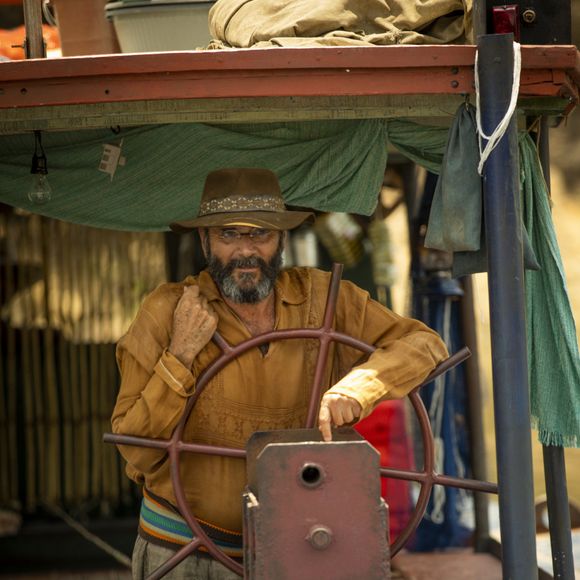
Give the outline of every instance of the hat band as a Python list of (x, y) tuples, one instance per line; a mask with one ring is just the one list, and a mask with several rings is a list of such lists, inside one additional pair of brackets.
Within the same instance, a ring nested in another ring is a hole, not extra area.
[(202, 217), (210, 214), (230, 212), (259, 211), (269, 211), (282, 212), (286, 210), (285, 206), (282, 200), (279, 196), (267, 195), (243, 195), (239, 196), (232, 196), (222, 199), (213, 199), (201, 202), (198, 217)]

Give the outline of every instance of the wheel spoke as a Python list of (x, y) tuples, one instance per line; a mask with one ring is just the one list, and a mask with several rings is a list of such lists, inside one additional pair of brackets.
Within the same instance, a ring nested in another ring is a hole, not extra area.
[(320, 329), (320, 335), (319, 339), (320, 345), (317, 357), (306, 422), (305, 428), (313, 428), (316, 422), (318, 408), (320, 404), (322, 385), (326, 363), (331, 341), (332, 324), (334, 320), (343, 266), (340, 264), (334, 264), (332, 271), (323, 319), (323, 324)]
[(245, 458), (247, 453), (244, 449), (232, 448), (217, 446), (183, 442), (179, 441), (176, 445), (180, 451), (210, 455), (216, 455), (232, 457)]
[(409, 481), (413, 481), (422, 483), (430, 479), (427, 473), (423, 472), (419, 472), (411, 471), (401, 470), (390, 468), (381, 467), (379, 470), (381, 477), (386, 477), (401, 480)]
[(155, 570), (146, 580), (157, 580), (161, 578), (174, 568), (187, 557), (193, 553), (201, 544), (201, 542), (199, 538), (194, 537), (193, 540), (178, 550), (174, 555)]
[(113, 434), (107, 433), (103, 435), (103, 442), (110, 443), (144, 447), (162, 449), (168, 449), (171, 444), (171, 440), (148, 438), (136, 436)]

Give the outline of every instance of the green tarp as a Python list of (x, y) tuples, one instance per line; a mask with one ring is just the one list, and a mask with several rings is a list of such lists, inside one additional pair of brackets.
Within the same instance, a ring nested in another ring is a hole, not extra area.
[[(267, 167), (278, 173), (287, 204), (325, 210), (371, 214), (375, 206), (387, 158), (387, 123), (382, 120), (212, 126), (200, 124), (183, 124), (123, 129), (120, 134), (105, 130), (43, 134), (43, 144), (47, 158), (53, 200), (43, 206), (35, 206), (28, 201), (27, 194), (31, 184), (30, 168), (34, 142), (33, 134), (0, 137), (0, 201), (44, 215), (81, 224), (114, 229), (150, 231), (167, 229), (168, 223), (196, 216), (205, 177), (209, 171), (223, 167)], [(122, 141), (121, 154), (127, 161), (117, 168), (113, 177), (99, 169), (105, 144), (117, 145)]]

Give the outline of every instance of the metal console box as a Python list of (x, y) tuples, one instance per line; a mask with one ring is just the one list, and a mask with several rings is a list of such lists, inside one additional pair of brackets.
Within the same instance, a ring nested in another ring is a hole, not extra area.
[(331, 443), (313, 442), (277, 442), (275, 433), (256, 433), (248, 445), (248, 487), (244, 496), (245, 578), (249, 580), (319, 580), (326, 577), (335, 580), (351, 580), (355, 578), (382, 580), (390, 578), (387, 507), (380, 495), (379, 453), (364, 440), (336, 440)]

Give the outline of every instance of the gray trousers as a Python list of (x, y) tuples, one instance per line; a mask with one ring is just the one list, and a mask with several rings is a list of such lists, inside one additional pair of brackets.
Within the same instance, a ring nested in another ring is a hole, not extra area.
[[(197, 551), (180, 563), (164, 577), (170, 580), (238, 580), (242, 578), (214, 559), (204, 555), (198, 555)], [(132, 574), (134, 580), (144, 580), (160, 566), (166, 562), (175, 552), (171, 549), (155, 545), (138, 536), (134, 548), (132, 556)]]

